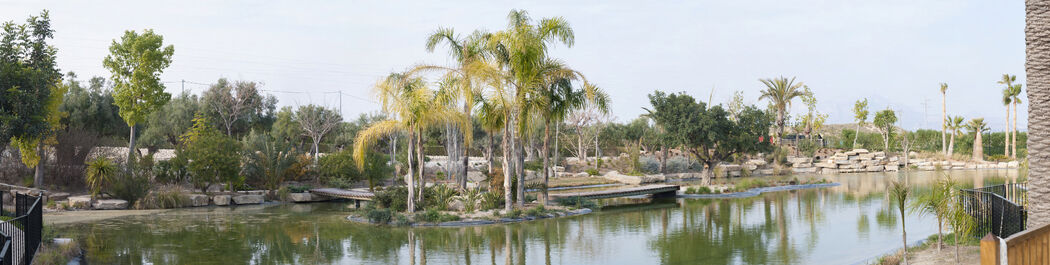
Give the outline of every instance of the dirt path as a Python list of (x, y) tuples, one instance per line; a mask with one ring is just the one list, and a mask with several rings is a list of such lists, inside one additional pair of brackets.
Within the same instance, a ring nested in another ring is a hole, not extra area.
[[(955, 251), (955, 246), (946, 246), (940, 251), (932, 246), (912, 254), (910, 261), (909, 259), (910, 264), (919, 265), (948, 264), (956, 264)], [(979, 264), (980, 261), (979, 246), (959, 246), (959, 260), (963, 262), (957, 264)]]
[(95, 210), (73, 211), (67, 211), (44, 213), (43, 218), (45, 224), (67, 224), (85, 222), (90, 222), (113, 218), (126, 216), (154, 214), (169, 211), (166, 209), (161, 209), (159, 210)]

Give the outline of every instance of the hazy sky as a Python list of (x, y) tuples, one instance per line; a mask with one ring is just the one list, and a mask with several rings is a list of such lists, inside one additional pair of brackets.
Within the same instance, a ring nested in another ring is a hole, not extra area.
[[(869, 98), (873, 111), (889, 107), (901, 111), (903, 126), (937, 128), (941, 113), (939, 83), (948, 82), (948, 114), (985, 118), (995, 132), (1003, 129), (1005, 110), (1001, 102), (1001, 85), (995, 83), (1003, 73), (1015, 74), (1024, 83), (1024, 1), (782, 1), (564, 1), (407, 1), (165, 1), (0, 1), (0, 20), (21, 22), (44, 9), (50, 9), (61, 70), (76, 72), (81, 80), (95, 75), (108, 76), (101, 63), (111, 41), (127, 30), (152, 28), (175, 47), (174, 64), (162, 74), (169, 92), (178, 93), (186, 79), (185, 89), (197, 94), (220, 77), (257, 81), (279, 98), (281, 105), (319, 104), (339, 108), (338, 91), (342, 91), (343, 114), (351, 117), (379, 109), (370, 99), (370, 88), (381, 76), (421, 63), (451, 64), (444, 49), (429, 54), (424, 48), (424, 37), (439, 27), (452, 27), (464, 35), (476, 29), (493, 31), (503, 29), (510, 9), (526, 9), (534, 18), (563, 16), (575, 30), (576, 44), (570, 48), (559, 46), (551, 52), (610, 93), (614, 115), (621, 121), (633, 119), (649, 104), (646, 96), (655, 90), (684, 91), (705, 102), (712, 92), (715, 103), (726, 103), (735, 91), (743, 91), (748, 103), (766, 106), (757, 100), (762, 85), (756, 79), (780, 76), (795, 76), (816, 92), (820, 111), (830, 114), (830, 123), (852, 122), (851, 106), (856, 99)], [(1019, 127), (1026, 128), (1026, 104), (1020, 107)], [(801, 111), (801, 101), (793, 109)]]

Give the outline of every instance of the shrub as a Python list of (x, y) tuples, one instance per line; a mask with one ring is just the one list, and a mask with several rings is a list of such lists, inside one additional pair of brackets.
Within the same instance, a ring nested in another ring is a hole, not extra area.
[(675, 156), (667, 159), (667, 163), (665, 171), (669, 173), (680, 173), (689, 171), (692, 166), (692, 162), (687, 157), (679, 156)]
[(168, 191), (164, 192), (151, 192), (134, 203), (134, 209), (165, 209), (185, 207), (191, 205), (191, 202), (188, 195), (175, 191)]
[(111, 182), (118, 169), (111, 161), (103, 156), (98, 156), (88, 164), (85, 174), (86, 182), (93, 197), (101, 193), (106, 185)]
[(600, 174), (598, 170), (593, 168), (587, 168), (585, 172), (589, 174), (587, 175), (594, 176), (598, 176)]
[(276, 198), (281, 201), (289, 201), (290, 199), (291, 190), (287, 187), (282, 187), (276, 191)]
[(393, 224), (399, 226), (403, 226), (411, 224), (407, 216), (402, 214), (396, 213), (394, 213)]
[(705, 186), (701, 186), (699, 187), (688, 187), (685, 192), (687, 194), (709, 194), (713, 193), (712, 191), (709, 187)]
[(245, 148), (243, 155), (243, 166), (241, 173), (245, 178), (246, 184), (258, 187), (263, 187), (267, 190), (275, 190), (289, 175), (289, 170), (297, 161), (298, 153), (295, 148), (291, 146), (285, 141), (279, 141), (268, 134), (262, 133), (257, 133), (253, 130), (243, 141)]
[(449, 204), (458, 196), (458, 192), (454, 189), (442, 184), (428, 188), (426, 191), (425, 203), (430, 206), (425, 208), (435, 208), (439, 210), (447, 210)]
[(742, 165), (740, 173), (740, 177), (747, 178), (747, 177), (751, 177), (752, 173), (750, 169), (745, 165)]
[(373, 223), (380, 224), (386, 224), (390, 222), (392, 218), (392, 214), (390, 209), (374, 209), (366, 211), (366, 216), (369, 221)]
[(559, 198), (554, 201), (560, 205), (571, 207), (582, 208), (586, 208), (593, 209), (598, 208), (598, 205), (594, 201), (577, 197), (572, 197), (568, 198)]
[(134, 172), (137, 170), (131, 170), (131, 172), (127, 171), (120, 171), (110, 185), (108, 185), (106, 193), (116, 198), (127, 201), (129, 205), (133, 205), (141, 198), (147, 194), (150, 188), (149, 175), (142, 172)]
[(373, 199), (376, 204), (380, 207), (389, 209), (399, 213), (407, 210), (407, 196), (408, 192), (406, 187), (402, 186), (398, 186), (396, 187), (392, 187), (376, 193)]
[(415, 216), (415, 220), (418, 221), (425, 222), (429, 222), (431, 223), (436, 222), (440, 220), (441, 214), (438, 210), (434, 209), (428, 209), (424, 211), (416, 213)]
[(523, 212), (519, 209), (514, 209), (512, 210), (507, 212), (506, 217), (511, 218), (517, 218), (521, 217), (522, 213)]
[(483, 193), (481, 201), (481, 206), (482, 210), (492, 209), (496, 209), (501, 207), (505, 201), (504, 202), (503, 191), (491, 191)]
[(462, 203), (464, 211), (469, 212), (473, 212), (479, 205), (483, 197), (480, 189), (468, 189), (462, 194), (454, 198)]
[(658, 159), (651, 156), (641, 156), (638, 161), (640, 170), (644, 173), (649, 174), (654, 174), (659, 173), (659, 168), (660, 164)]
[(312, 187), (308, 185), (294, 185), (290, 186), (287, 186), (287, 187), (291, 193), (301, 193), (309, 191)]
[(195, 125), (184, 137), (187, 141), (186, 155), (189, 161), (188, 168), (192, 175), (191, 180), (196, 188), (204, 192), (211, 183), (222, 182), (226, 183), (229, 190), (237, 186), (243, 181), (239, 174), (240, 166), (240, 143), (233, 139), (207, 126), (204, 118), (195, 118)]
[(159, 183), (170, 184), (179, 184), (189, 180), (189, 172), (187, 167), (188, 163), (186, 156), (181, 149), (177, 147), (175, 150), (175, 156), (170, 159), (156, 162), (154, 169), (155, 175), (154, 180)]
[(749, 190), (755, 188), (766, 187), (770, 185), (766, 180), (758, 179), (746, 179), (738, 182), (734, 185), (734, 190), (740, 192)]
[(542, 215), (546, 213), (546, 210), (542, 204), (529, 209), (525, 212), (525, 215), (530, 216), (538, 216)]
[(541, 171), (542, 169), (542, 161), (536, 160), (532, 160), (534, 161), (526, 161), (524, 165), (524, 170)]

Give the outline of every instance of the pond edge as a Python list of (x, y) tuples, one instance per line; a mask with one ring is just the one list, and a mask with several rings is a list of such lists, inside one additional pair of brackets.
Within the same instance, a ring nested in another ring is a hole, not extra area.
[(682, 194), (677, 197), (681, 198), (715, 199), (721, 199), (744, 198), (757, 196), (766, 192), (773, 192), (806, 189), (832, 187), (842, 185), (839, 183), (823, 183), (821, 184), (814, 184), (792, 185), (770, 187), (754, 188), (743, 192), (739, 192), (722, 194)]
[[(480, 220), (454, 221), (438, 223), (413, 223), (403, 227), (442, 227), (446, 228), (478, 226), (498, 224), (506, 224), (545, 219), (576, 216), (592, 213), (593, 211), (588, 208), (583, 208), (559, 213), (551, 213), (538, 216), (528, 216), (517, 218), (501, 218), (497, 220)], [(365, 218), (350, 215), (345, 218), (351, 222), (358, 223), (376, 225), (385, 225), (373, 223)], [(393, 227), (401, 227), (403, 226), (391, 225), (387, 225)]]

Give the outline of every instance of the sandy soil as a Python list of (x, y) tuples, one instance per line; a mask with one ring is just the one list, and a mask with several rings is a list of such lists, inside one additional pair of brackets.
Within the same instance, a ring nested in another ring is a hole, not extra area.
[[(940, 252), (933, 246), (917, 252), (910, 255), (909, 264), (918, 265), (949, 264), (956, 264), (955, 253), (955, 246), (945, 246)], [(962, 262), (957, 264), (980, 264), (980, 254), (978, 246), (959, 246), (959, 258)]]
[(67, 224), (85, 222), (92, 222), (106, 219), (126, 216), (154, 214), (169, 211), (168, 209), (160, 209), (158, 210), (95, 210), (73, 211), (65, 211), (45, 213), (43, 217), (45, 224)]

